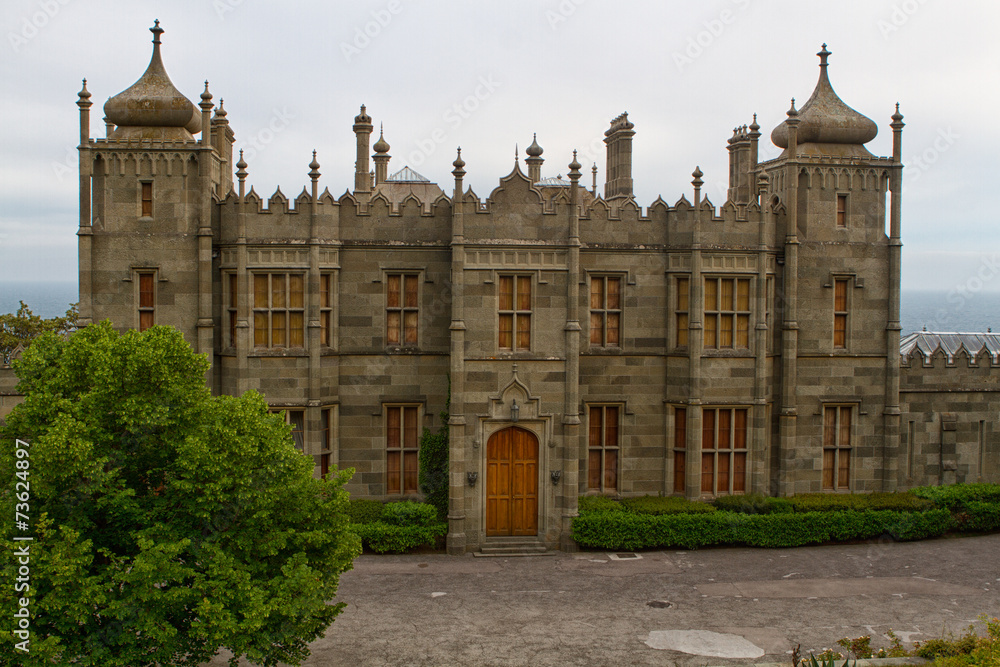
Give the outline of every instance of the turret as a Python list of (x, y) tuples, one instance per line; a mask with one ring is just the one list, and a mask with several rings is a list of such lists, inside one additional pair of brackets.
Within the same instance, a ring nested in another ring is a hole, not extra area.
[(384, 139), (382, 128), (380, 124), (380, 137), (373, 147), (375, 152), (373, 159), (375, 164), (374, 177), (374, 185), (377, 186), (385, 182), (388, 174), (388, 167), (391, 156), (389, 154), (390, 146)]
[(607, 147), (607, 162), (605, 192), (605, 198), (610, 200), (617, 197), (627, 198), (633, 196), (632, 164), (632, 141), (634, 124), (629, 121), (626, 112), (612, 120), (609, 130), (605, 132), (604, 141)]
[(533, 141), (525, 151), (528, 156), (525, 161), (528, 166), (528, 175), (529, 179), (532, 184), (538, 183), (541, 179), (541, 167), (544, 161), (542, 157), (543, 149), (537, 142), (537, 134), (533, 134)]
[(359, 115), (355, 117), (355, 122), (353, 126), (357, 141), (357, 150), (355, 180), (355, 193), (369, 193), (371, 189), (371, 180), (369, 164), (369, 154), (370, 136), (373, 130), (372, 119), (366, 112), (366, 107), (362, 104)]

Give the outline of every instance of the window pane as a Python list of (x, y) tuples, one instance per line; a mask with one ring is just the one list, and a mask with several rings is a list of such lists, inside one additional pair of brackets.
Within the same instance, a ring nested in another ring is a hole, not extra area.
[(674, 455), (674, 492), (683, 492), (685, 489), (685, 466), (686, 452), (678, 451)]
[(289, 422), (292, 426), (292, 435), (295, 448), (301, 451), (304, 451), (304, 411), (298, 410), (293, 410), (287, 412)]
[(590, 316), (590, 343), (593, 345), (603, 345), (603, 320), (602, 313), (596, 312), (592, 312)]
[(273, 308), (282, 308), (286, 307), (285, 275), (271, 275), (271, 293), (272, 297), (271, 306)]
[(615, 310), (620, 308), (620, 278), (607, 278), (607, 308)]
[(401, 315), (399, 311), (391, 311), (387, 313), (387, 323), (386, 340), (387, 344), (399, 344), (401, 340)]
[(747, 421), (748, 411), (745, 409), (738, 409), (734, 411), (734, 449), (746, 449), (747, 445)]
[(822, 489), (829, 490), (834, 488), (834, 473), (835, 449), (826, 449), (823, 453), (823, 468)]
[(600, 447), (601, 442), (602, 416), (603, 412), (600, 407), (591, 407), (589, 411), (589, 438), (588, 443), (590, 447)]
[(146, 182), (141, 184), (141, 201), (142, 199), (141, 214), (144, 217), (148, 217), (152, 215), (152, 182)]
[(704, 409), (702, 413), (703, 428), (702, 443), (702, 448), (708, 450), (715, 450), (715, 409)]
[(842, 348), (846, 347), (846, 340), (847, 316), (843, 314), (836, 314), (834, 317), (834, 346), (837, 348)]
[(528, 276), (517, 276), (517, 306), (518, 310), (531, 310), (531, 278)]
[(285, 332), (286, 334), (286, 318), (284, 312), (271, 312), (272, 321), (271, 332), (271, 343), (272, 347), (285, 347), (286, 343)]
[(747, 453), (740, 452), (733, 454), (733, 492), (745, 492), (746, 488), (745, 482), (746, 476), (746, 461)]
[(588, 463), (588, 489), (600, 490), (600, 484), (602, 476), (601, 465), (601, 449), (589, 450)]
[(294, 274), (289, 277), (289, 307), (294, 308), (303, 308), (303, 303), (304, 279), (302, 274)]
[(837, 408), (833, 407), (826, 407), (824, 410), (823, 443), (824, 447), (831, 447), (835, 446), (836, 440), (836, 420)]
[(139, 308), (152, 308), (154, 305), (154, 274), (139, 274)]
[(254, 308), (268, 308), (268, 275), (254, 275)]
[(404, 315), (404, 342), (407, 344), (417, 344), (418, 313), (415, 311), (406, 311)]
[(416, 493), (418, 490), (418, 454), (414, 451), (404, 451), (403, 482), (403, 493)]
[(749, 315), (736, 315), (736, 328), (735, 345), (736, 347), (745, 348), (749, 347)]
[(619, 411), (617, 407), (607, 407), (605, 410), (605, 446), (611, 448), (615, 448), (619, 446), (618, 435), (618, 415)]
[(674, 447), (678, 449), (682, 449), (686, 448), (686, 408), (675, 408), (674, 415)]
[(719, 310), (734, 310), (733, 293), (733, 279), (725, 279), (720, 280), (721, 286), (721, 296), (719, 306)]
[(400, 412), (399, 408), (392, 407), (387, 409), (387, 425), (386, 429), (387, 437), (387, 448), (392, 449), (396, 449), (400, 448), (401, 442), (401, 433)]
[(502, 349), (512, 349), (513, 335), (513, 315), (499, 315), (499, 337), (498, 346)]
[(835, 310), (839, 312), (843, 312), (847, 310), (847, 280), (841, 279), (837, 279), (835, 282)]
[(501, 276), (499, 280), (499, 285), (500, 289), (499, 296), (499, 310), (513, 310), (513, 276)]
[(613, 491), (617, 490), (617, 468), (618, 454), (617, 450), (606, 450), (604, 461), (605, 465), (604, 474), (604, 491)]
[(677, 280), (678, 298), (678, 305), (677, 309), (680, 311), (688, 311), (689, 295), (689, 278), (680, 278)]
[(733, 315), (728, 314), (719, 316), (720, 323), (719, 340), (719, 348), (729, 348), (733, 347)]
[(716, 330), (717, 324), (716, 316), (712, 315), (705, 316), (704, 329), (704, 346), (707, 348), (717, 348), (717, 334)]
[(729, 494), (730, 456), (721, 454), (718, 457), (718, 468), (716, 494)]
[(397, 275), (388, 275), (387, 294), (387, 307), (392, 308), (397, 308), (401, 306), (400, 295), (400, 285), (401, 277)]
[(254, 345), (257, 347), (266, 347), (268, 344), (268, 317), (267, 313), (261, 312), (254, 312)]
[(418, 445), (417, 420), (417, 407), (407, 407), (402, 409), (404, 410), (404, 447), (408, 449), (416, 449)]
[(620, 341), (620, 313), (607, 313), (607, 346), (618, 346)]
[(702, 454), (702, 470), (701, 493), (713, 493), (714, 473), (714, 454)]
[(729, 449), (730, 445), (730, 432), (731, 410), (718, 410), (718, 440), (717, 449)]
[(705, 278), (705, 311), (718, 311), (717, 296), (717, 279)]
[(399, 450), (387, 453), (387, 493), (401, 493), (401, 484), (400, 467), (401, 459)]
[(417, 276), (412, 275), (408, 276), (405, 276), (404, 284), (405, 290), (405, 306), (409, 308), (414, 308), (418, 306), (418, 280)]
[(851, 451), (848, 449), (841, 449), (838, 454), (839, 462), (837, 480), (837, 487), (843, 489), (849, 488), (849, 478)]
[(289, 314), (289, 343), (290, 347), (304, 347), (303, 312), (293, 312)]
[(326, 346), (331, 346), (330, 337), (331, 326), (330, 328), (331, 315), (332, 316), (330, 312), (323, 312), (320, 317), (321, 327), (321, 345)]
[(231, 311), (229, 314), (229, 335), (230, 345), (235, 347), (237, 344), (237, 316), (235, 311)]
[(688, 320), (688, 313), (677, 315), (677, 346), (687, 346), (688, 344), (689, 325)]
[(840, 407), (839, 442), (839, 447), (850, 447), (851, 443), (850, 433), (851, 433), (851, 407)]
[(737, 282), (737, 294), (736, 309), (740, 311), (746, 311), (750, 310), (749, 303), (749, 289), (750, 281), (747, 279), (739, 279)]
[(522, 314), (517, 316), (517, 349), (526, 350), (530, 348), (530, 315)]
[(321, 308), (327, 308), (331, 307), (331, 277), (328, 273), (320, 276)]
[(139, 314), (139, 330), (140, 332), (144, 331), (154, 325), (154, 313), (151, 311), (141, 311)]
[(590, 305), (590, 309), (602, 309), (603, 305), (603, 279), (599, 278), (591, 278)]

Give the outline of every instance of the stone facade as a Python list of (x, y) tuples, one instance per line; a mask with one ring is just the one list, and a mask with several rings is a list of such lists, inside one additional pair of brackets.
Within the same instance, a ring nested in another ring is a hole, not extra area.
[[(197, 107), (177, 94), (162, 68), (158, 25), (150, 68), (137, 84), (105, 105), (107, 138), (91, 139), (87, 82), (80, 94), (80, 309), (84, 324), (109, 318), (119, 329), (172, 324), (212, 363), (208, 382), (216, 393), (260, 392), (295, 425), (296, 441), (321, 471), (332, 465), (356, 469), (348, 488), (355, 498), (414, 498), (414, 438), (422, 427), (437, 429), (450, 390), (451, 478), (448, 547), (454, 554), (479, 549), (504, 535), (532, 535), (547, 548), (572, 548), (570, 525), (580, 494), (708, 496), (749, 492), (772, 494), (891, 490), (949, 481), (1000, 480), (994, 431), (1000, 362), (996, 355), (915, 358), (900, 354), (901, 114), (892, 115), (893, 156), (875, 157), (863, 145), (875, 136), (875, 124), (839, 100), (829, 83), (824, 45), (816, 91), (771, 134), (783, 152), (777, 159), (758, 163), (759, 125), (737, 127), (728, 143), (731, 167), (728, 200), (719, 208), (701, 196), (701, 171), (694, 172), (693, 195), (640, 207), (632, 195), (631, 145), (634, 125), (623, 113), (606, 132), (608, 175), (603, 194), (584, 188), (575, 154), (566, 179), (541, 178), (543, 149), (533, 141), (523, 171), (518, 161), (485, 199), (465, 187), (462, 154), (454, 161), (454, 182), (442, 190), (408, 169), (389, 176), (389, 146), (380, 132), (370, 170), (372, 120), (364, 106), (353, 124), (357, 144), (355, 189), (338, 198), (318, 188), (319, 165), (314, 154), (306, 187), (292, 200), (279, 190), (266, 200), (245, 187), (248, 166), (233, 151), (234, 132), (206, 86)], [(515, 432), (525, 451), (502, 460), (498, 434)], [(155, 111), (141, 117), (128, 111), (136, 98)]]

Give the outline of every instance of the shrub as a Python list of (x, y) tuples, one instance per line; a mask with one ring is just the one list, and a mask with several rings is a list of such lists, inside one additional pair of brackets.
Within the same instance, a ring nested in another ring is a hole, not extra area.
[(615, 500), (606, 496), (580, 496), (578, 502), (578, 508), (580, 513), (593, 512), (623, 512), (624, 508)]
[(382, 507), (381, 521), (391, 526), (413, 526), (428, 527), (438, 523), (436, 508), (430, 504), (411, 501), (388, 502)]
[(708, 513), (714, 512), (715, 508), (706, 503), (688, 500), (681, 497), (669, 496), (663, 497), (651, 496), (625, 498), (621, 502), (621, 506), (627, 511), (638, 514), (658, 516), (658, 515), (681, 514)]
[(384, 504), (380, 501), (376, 500), (360, 499), (356, 500), (352, 499), (349, 503), (347, 510), (350, 524), (365, 524), (377, 521), (381, 518)]
[(1000, 503), (994, 503), (979, 501), (968, 501), (962, 511), (955, 516), (959, 530), (973, 532), (986, 532), (1000, 529)]
[(910, 490), (911, 494), (934, 502), (937, 506), (946, 508), (955, 512), (962, 511), (971, 502), (978, 502), (1000, 504), (1000, 485), (994, 484), (957, 484), (946, 486), (930, 486), (920, 487)]
[[(378, 553), (401, 553), (425, 544), (433, 544), (439, 536), (444, 536), (447, 532), (447, 523), (434, 523), (430, 525), (395, 525), (380, 521), (369, 523), (352, 525), (350, 529), (361, 538), (364, 547)], [(427, 505), (433, 514), (435, 509)]]
[(767, 497), (761, 494), (749, 494), (743, 495), (719, 496), (713, 503), (714, 507), (719, 510), (745, 514), (756, 514), (789, 513), (794, 512), (794, 506), (790, 498), (775, 498)]
[(916, 512), (928, 510), (934, 507), (934, 503), (909, 493), (874, 493), (840, 494), (818, 493), (796, 495), (788, 499), (796, 512), (823, 512), (852, 510), (856, 511), (873, 510), (889, 510), (905, 512)]
[(440, 414), (442, 426), (437, 433), (432, 433), (428, 428), (424, 429), (420, 440), (418, 454), (418, 482), (425, 501), (436, 508), (438, 520), (443, 521), (447, 519), (449, 500), (449, 458), (450, 440), (449, 435), (450, 385), (445, 408)]

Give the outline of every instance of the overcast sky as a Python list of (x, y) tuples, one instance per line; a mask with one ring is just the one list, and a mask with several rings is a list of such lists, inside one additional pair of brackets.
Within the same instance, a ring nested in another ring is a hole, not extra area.
[(589, 187), (591, 163), (597, 162), (603, 184), (603, 133), (611, 119), (626, 110), (635, 125), (633, 174), (637, 199), (645, 207), (659, 195), (670, 203), (691, 192), (691, 171), (700, 165), (708, 197), (718, 206), (725, 201), (728, 137), (756, 112), (762, 129), (762, 161), (779, 153), (767, 139), (795, 96), (801, 107), (816, 85), (820, 44), (829, 44), (831, 81), (841, 99), (879, 124), (879, 134), (867, 147), (877, 155), (891, 155), (889, 117), (897, 100), (904, 115), (903, 288), (1000, 290), (1000, 227), (995, 206), (1000, 138), (994, 122), (1000, 102), (1000, 3), (933, 0), (729, 0), (698, 2), (574, 0), (312, 2), (245, 0), (112, 1), (108, 0), (4, 0), (1, 110), (6, 132), (0, 146), (0, 280), (75, 280), (78, 214), (77, 144), (79, 116), (75, 101), (84, 76), (93, 95), (91, 137), (104, 137), (102, 102), (133, 84), (149, 63), (152, 19), (161, 20), (164, 64), (175, 85), (195, 103), (207, 78), (216, 102), (222, 97), (239, 147), (246, 148), (250, 184), (266, 198), (279, 186), (291, 198), (305, 186), (313, 148), (321, 165), (320, 185), (338, 196), (353, 185), (354, 139), (351, 126), (362, 102), (391, 145), (390, 173), (408, 165), (449, 190), (456, 145), (462, 147), (470, 186), (484, 198), (513, 167), (515, 144), (523, 151), (536, 131), (544, 152), (543, 176), (565, 175), (573, 148), (579, 149)]

